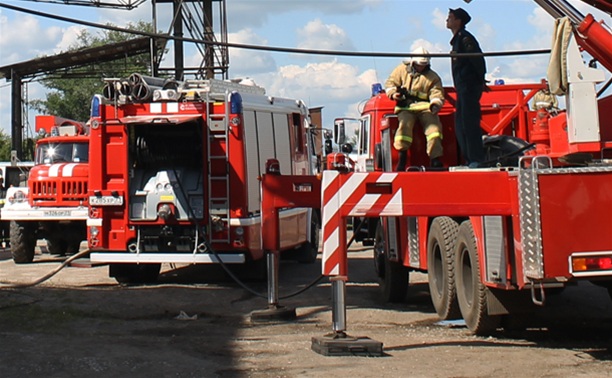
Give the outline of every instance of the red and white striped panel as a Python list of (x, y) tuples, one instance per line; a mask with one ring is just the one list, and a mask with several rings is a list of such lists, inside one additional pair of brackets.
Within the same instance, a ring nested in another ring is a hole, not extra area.
[(385, 173), (379, 172), (342, 174), (337, 171), (324, 171), (322, 182), (322, 216), (323, 248), (322, 271), (324, 275), (347, 275), (346, 226), (346, 217), (351, 216), (371, 217), (386, 216), (402, 216), (402, 187), (394, 193), (385, 194), (379, 193), (368, 193), (367, 184), (375, 183), (382, 184), (392, 184), (398, 177), (398, 173)]
[(49, 177), (72, 177), (74, 168), (79, 164), (76, 163), (63, 163), (59, 164), (52, 164), (49, 169)]

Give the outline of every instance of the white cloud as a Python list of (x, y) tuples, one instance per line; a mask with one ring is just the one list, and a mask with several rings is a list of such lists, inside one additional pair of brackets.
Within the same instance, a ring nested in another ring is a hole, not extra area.
[(291, 13), (316, 12), (326, 15), (347, 15), (359, 13), (366, 9), (375, 8), (384, 3), (384, 0), (357, 0), (347, 1), (343, 0), (339, 1), (298, 1), (276, 0), (232, 0), (227, 2), (227, 10), (229, 29), (230, 31), (247, 27), (260, 27), (266, 24), (270, 18), (279, 17), (280, 14)]
[(446, 25), (446, 19), (448, 15), (448, 10), (442, 10), (438, 8), (435, 8), (432, 13), (432, 18), (431, 22), (436, 29), (441, 30), (447, 30)]
[[(62, 42), (67, 43), (74, 34), (73, 30), (77, 27), (62, 28), (57, 26), (43, 27), (39, 19), (28, 15), (16, 14), (15, 17), (9, 18), (4, 15), (0, 15), (0, 66), (19, 63), (45, 55), (52, 55), (62, 49)], [(11, 131), (11, 83), (3, 79), (0, 83), (0, 128), (10, 135)], [(45, 98), (45, 90), (39, 83), (29, 83), (27, 87), (27, 100)], [(33, 113), (29, 119), (23, 120), (27, 123), (33, 122)]]
[(354, 95), (355, 91), (360, 92), (357, 88), (366, 88), (365, 93), (368, 93), (370, 84), (375, 80), (374, 71), (370, 70), (360, 73), (357, 67), (345, 63), (341, 63), (336, 60), (318, 63), (309, 63), (304, 66), (292, 65), (280, 67), (271, 91), (271, 93), (279, 93), (283, 95), (291, 95), (303, 98), (306, 97), (325, 97), (334, 100), (344, 100), (351, 99)]
[(58, 40), (63, 36), (64, 29), (55, 26), (47, 28), (41, 27), (38, 19), (28, 15), (22, 15), (18, 14), (15, 18), (10, 19), (5, 16), (0, 16), (0, 50), (4, 52), (0, 56), (0, 66), (6, 65), (32, 59), (40, 55), (48, 55), (52, 54), (57, 45)]
[[(133, 24), (140, 20), (151, 23), (152, 17), (151, 2), (146, 2), (133, 9), (129, 10), (123, 9), (100, 8), (98, 15), (98, 22), (105, 24), (109, 23), (118, 26), (125, 26), (129, 23)], [(156, 15), (158, 22), (158, 28), (162, 26), (167, 27), (172, 17), (171, 5), (165, 4), (157, 4), (156, 11), (157, 9)]]
[(358, 67), (339, 62), (335, 59), (330, 61), (310, 63), (303, 65), (288, 65), (280, 67), (277, 72), (253, 76), (256, 83), (266, 88), (267, 93), (274, 96), (299, 99), (303, 100), (309, 107), (324, 106), (323, 115), (323, 126), (330, 127), (332, 118), (346, 116), (354, 117), (358, 116), (358, 104), (370, 96), (371, 85), (377, 81), (375, 70), (371, 69), (360, 71)]
[[(503, 79), (507, 84), (514, 83), (538, 82), (545, 77), (549, 58), (549, 54), (541, 54), (537, 55), (522, 55), (507, 57), (488, 58), (487, 62), (489, 70), (488, 78), (492, 81), (499, 78)], [(527, 16), (527, 23), (533, 27), (534, 32), (529, 35), (529, 38), (519, 41), (515, 40), (504, 45), (499, 51), (513, 51), (520, 52), (530, 50), (549, 49), (551, 46), (551, 42), (554, 19), (540, 7), (534, 7), (532, 13)]]
[(478, 40), (482, 50), (485, 51), (491, 51), (495, 50), (495, 42), (497, 35), (495, 29), (491, 24), (485, 23), (478, 23), (472, 27), (475, 27), (476, 31), (474, 34), (478, 36)]
[(303, 49), (332, 50), (352, 51), (356, 49), (345, 31), (335, 24), (324, 24), (320, 19), (316, 19), (309, 22), (302, 28), (297, 30), (297, 34), (299, 41), (297, 47)]
[[(270, 52), (257, 50), (230, 48), (229, 51), (230, 69), (233, 75), (244, 76), (246, 72), (250, 75), (261, 73), (271, 72), (276, 70), (276, 64)], [(254, 45), (267, 45), (267, 40), (259, 36), (250, 29), (244, 29), (237, 32), (228, 34), (228, 40), (230, 43)]]
[(59, 53), (67, 51), (71, 47), (75, 45), (78, 41), (78, 36), (85, 28), (78, 26), (70, 26), (62, 33), (61, 38), (57, 43), (53, 53)]

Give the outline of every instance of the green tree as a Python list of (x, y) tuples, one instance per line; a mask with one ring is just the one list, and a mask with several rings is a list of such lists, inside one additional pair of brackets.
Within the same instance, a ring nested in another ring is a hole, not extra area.
[[(93, 95), (101, 93), (104, 85), (103, 78), (114, 77), (127, 77), (133, 73), (140, 73), (144, 74), (151, 72), (149, 53), (123, 58), (119, 61), (99, 63), (92, 66), (75, 68), (46, 76), (41, 82), (43, 86), (49, 89), (45, 100), (34, 100), (29, 103), (36, 110), (44, 114), (49, 114), (79, 121), (85, 121), (89, 118), (90, 104)], [(109, 30), (105, 30), (97, 34), (92, 34), (84, 28), (78, 36), (77, 41), (68, 50), (74, 51), (86, 48), (97, 47), (125, 41), (133, 38), (140, 37), (139, 35)], [(140, 21), (135, 24), (128, 24), (127, 29), (138, 31), (153, 32), (152, 24)]]
[(5, 133), (4, 130), (0, 130), (0, 161), (9, 161), (10, 159), (11, 144), (11, 140), (10, 136)]

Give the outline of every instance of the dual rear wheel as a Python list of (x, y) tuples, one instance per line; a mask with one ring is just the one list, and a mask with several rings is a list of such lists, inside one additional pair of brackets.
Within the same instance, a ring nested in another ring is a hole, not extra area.
[[(441, 319), (448, 320), (463, 318), (469, 330), (478, 335), (488, 335), (499, 326), (501, 317), (489, 315), (487, 306), (488, 288), (483, 284), (476, 240), (472, 224), (469, 220), (463, 221), (460, 225), (450, 217), (437, 217), (431, 223), (427, 246), (428, 270), (428, 281), (432, 302), (437, 313)], [(386, 239), (383, 226), (379, 223), (376, 233), (374, 252), (374, 261), (380, 283), (382, 299), (388, 302), (404, 301), (408, 286), (408, 268), (399, 262), (389, 260), (386, 250)]]
[(458, 305), (462, 316), (465, 321), (468, 328), (474, 333), (480, 335), (486, 335), (491, 333), (500, 325), (501, 317), (489, 315), (487, 304), (487, 298), (489, 289), (482, 283), (482, 275), (475, 237), (473, 227), (470, 221), (465, 221), (460, 225), (455, 250), (455, 279)]
[(455, 281), (455, 263), (454, 258), (455, 246), (459, 230), (459, 225), (452, 218), (446, 217), (437, 217), (433, 221), (430, 227), (427, 246), (428, 278), (431, 299), (435, 309), (439, 317), (444, 320), (449, 320), (461, 318), (461, 313), (458, 305)]
[(488, 289), (482, 282), (482, 276), (476, 240), (472, 224), (469, 220), (463, 221), (460, 226), (452, 219), (448, 217), (437, 217), (432, 221), (428, 241), (428, 280), (432, 302), (440, 318), (446, 320), (458, 319), (463, 318), (469, 330), (476, 334), (485, 335), (495, 330), (500, 324), (500, 316), (489, 316), (487, 304)]
[(388, 247), (384, 228), (381, 220), (377, 223), (374, 244), (374, 260), (375, 268), (379, 281), (381, 300), (384, 302), (400, 302), (404, 300), (406, 296), (409, 283), (409, 270), (398, 261), (393, 261), (389, 258)]

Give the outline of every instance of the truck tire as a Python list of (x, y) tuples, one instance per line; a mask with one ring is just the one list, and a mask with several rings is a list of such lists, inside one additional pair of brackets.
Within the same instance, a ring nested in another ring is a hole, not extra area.
[(320, 217), (318, 214), (318, 212), (313, 210), (312, 212), (310, 226), (310, 240), (301, 245), (295, 252), (295, 260), (301, 263), (306, 263), (310, 264), (316, 262), (318, 254), (321, 226)]
[(67, 244), (66, 252), (68, 255), (72, 255), (77, 253), (80, 251), (81, 245), (81, 241), (69, 241)]
[(435, 309), (439, 317), (444, 320), (461, 319), (461, 314), (457, 300), (455, 282), (454, 255), (459, 226), (451, 217), (436, 217), (431, 224), (428, 238), (427, 249), (428, 284), (429, 284), (430, 296)]
[(55, 238), (51, 238), (51, 237), (46, 239), (47, 241), (47, 248), (48, 252), (52, 255), (57, 255), (62, 256), (66, 255), (67, 251), (67, 244), (66, 240)]
[(400, 302), (405, 300), (409, 283), (409, 270), (399, 262), (389, 260), (386, 250), (386, 238), (382, 222), (379, 221), (376, 229), (374, 245), (374, 260), (375, 266), (379, 279), (379, 285), (381, 293), (381, 298), (383, 302)]
[(487, 303), (487, 295), (488, 289), (481, 281), (481, 275), (476, 241), (472, 225), (470, 221), (464, 221), (459, 228), (455, 252), (455, 272), (458, 304), (462, 315), (469, 330), (477, 335), (487, 335), (496, 330), (499, 325), (501, 320), (501, 316), (492, 316), (488, 314)]
[(155, 283), (159, 275), (161, 268), (161, 264), (157, 263), (158, 264), (109, 264), (109, 276), (114, 277), (117, 282), (127, 284), (142, 284)]
[(17, 221), (11, 221), (10, 226), (10, 236), (11, 250), (13, 261), (18, 264), (27, 263), (31, 263), (33, 260), (35, 252), (37, 222)]

